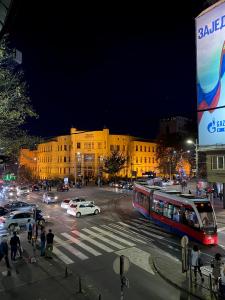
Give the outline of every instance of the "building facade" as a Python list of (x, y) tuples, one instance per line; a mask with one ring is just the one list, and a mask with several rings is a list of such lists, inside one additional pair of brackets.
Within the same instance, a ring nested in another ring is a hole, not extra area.
[(132, 177), (140, 177), (147, 172), (158, 172), (158, 165), (156, 157), (156, 150), (157, 146), (155, 142), (138, 139), (132, 136), (126, 135), (115, 135), (109, 133), (109, 129), (105, 129), (97, 131), (80, 131), (75, 128), (71, 128), (69, 135), (59, 136), (38, 145), (37, 150), (21, 149), (20, 158), (20, 166), (25, 166), (29, 168), (34, 176), (39, 179), (49, 179), (69, 177), (81, 178), (95, 178), (99, 176), (107, 177), (103, 172), (104, 160), (114, 150), (119, 151), (127, 160), (124, 168), (118, 174), (118, 176), (131, 178)]
[(179, 116), (173, 116), (175, 117), (163, 118), (165, 119), (160, 119), (160, 124), (159, 133), (160, 135), (175, 134), (180, 134), (184, 135), (188, 134), (188, 129), (190, 125), (191, 121), (192, 123), (191, 119), (185, 117)]

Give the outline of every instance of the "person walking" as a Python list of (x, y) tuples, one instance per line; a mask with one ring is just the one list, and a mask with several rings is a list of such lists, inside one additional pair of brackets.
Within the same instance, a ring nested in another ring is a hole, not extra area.
[(27, 233), (27, 238), (29, 243), (31, 243), (32, 237), (32, 231), (33, 227), (29, 219), (26, 225)]
[(51, 229), (49, 229), (49, 231), (47, 235), (46, 236), (46, 245), (45, 256), (48, 258), (52, 258), (53, 244), (54, 234), (53, 234)]
[(8, 244), (6, 238), (3, 238), (3, 239), (0, 245), (0, 261), (1, 261), (3, 257), (5, 260), (6, 265), (8, 270), (8, 274), (10, 273), (9, 268), (10, 270), (10, 267), (8, 255), (8, 249), (9, 251)]
[(13, 236), (12, 236), (10, 241), (11, 251), (11, 260), (14, 261), (15, 261), (15, 259), (18, 249), (20, 249), (20, 241), (19, 237), (18, 237), (16, 232), (13, 232)]
[(216, 253), (214, 258), (211, 263), (211, 266), (213, 270), (212, 269), (212, 273), (214, 280), (214, 290), (217, 291), (218, 287), (219, 278), (221, 275), (221, 268), (222, 266), (221, 255), (220, 253)]
[(45, 255), (45, 251), (46, 239), (46, 233), (44, 229), (43, 229), (40, 236), (41, 244), (40, 250), (41, 252), (41, 256), (44, 256)]
[(200, 276), (203, 283), (204, 279), (201, 272), (201, 268), (202, 264), (201, 259), (201, 253), (197, 245), (194, 245), (192, 250), (191, 253), (191, 264), (193, 268), (194, 266), (194, 271), (195, 281), (197, 281), (197, 270), (199, 274)]

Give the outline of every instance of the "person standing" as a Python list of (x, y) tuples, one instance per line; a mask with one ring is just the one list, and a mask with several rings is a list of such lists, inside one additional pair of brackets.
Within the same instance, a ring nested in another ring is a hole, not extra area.
[(213, 270), (212, 269), (212, 274), (214, 278), (214, 290), (217, 291), (219, 278), (221, 275), (221, 268), (222, 266), (221, 255), (220, 253), (216, 253), (214, 258), (211, 263), (211, 266)]
[(46, 237), (46, 233), (44, 229), (43, 229), (40, 236), (41, 244), (40, 251), (41, 249), (41, 256), (44, 256), (45, 255), (45, 251)]
[(49, 229), (49, 231), (47, 235), (46, 236), (46, 247), (45, 256), (48, 258), (52, 258), (53, 244), (54, 234), (53, 234), (51, 229)]
[(27, 233), (27, 238), (29, 243), (31, 243), (32, 237), (32, 231), (33, 227), (29, 219), (26, 225)]
[(20, 241), (19, 237), (18, 237), (16, 232), (13, 232), (13, 238), (12, 236), (10, 241), (11, 251), (11, 260), (14, 260), (15, 261), (16, 254), (18, 250), (19, 248), (20, 250)]
[(191, 253), (191, 264), (193, 268), (194, 266), (194, 271), (195, 281), (197, 281), (197, 270), (201, 278), (201, 279), (203, 283), (204, 279), (201, 272), (201, 268), (202, 264), (201, 263), (201, 259), (200, 257), (201, 253), (197, 245), (194, 245), (192, 250)]
[(0, 262), (4, 256), (5, 261), (8, 271), (9, 274), (10, 264), (9, 265), (8, 251), (8, 244), (6, 239), (4, 238), (1, 243), (0, 246)]

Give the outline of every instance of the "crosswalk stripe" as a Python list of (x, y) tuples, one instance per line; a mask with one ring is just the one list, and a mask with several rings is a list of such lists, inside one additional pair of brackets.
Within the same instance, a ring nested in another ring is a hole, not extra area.
[(84, 228), (85, 229), (81, 229), (84, 231), (90, 234), (90, 235), (95, 237), (109, 244), (118, 249), (124, 249), (125, 247), (108, 239), (88, 229)]
[(132, 240), (133, 241), (141, 243), (146, 244), (146, 242), (142, 240), (135, 238), (131, 236), (126, 233), (124, 233), (120, 231), (106, 225), (103, 225), (101, 226), (111, 231), (120, 235), (128, 238)]
[[(149, 226), (142, 225), (141, 227), (140, 225), (138, 229), (143, 232), (149, 235), (153, 235), (152, 236), (157, 238), (160, 239), (164, 239), (165, 236), (170, 237), (172, 236), (168, 234), (164, 234), (166, 233), (159, 231), (161, 230), (156, 230), (152, 228)], [(137, 225), (134, 222), (130, 221), (125, 221), (130, 224)], [(143, 229), (147, 229), (149, 231), (147, 231)], [(164, 236), (161, 236), (162, 235)]]
[(76, 249), (70, 245), (69, 245), (64, 241), (58, 237), (56, 235), (54, 238), (55, 241), (71, 253), (77, 257), (82, 260), (84, 260), (88, 259), (88, 256), (87, 256), (79, 251), (79, 250)]
[(163, 239), (165, 238), (159, 235), (157, 235), (148, 231), (141, 229), (140, 230), (140, 231), (150, 236), (154, 237), (158, 239)]
[(97, 231), (102, 233), (102, 234), (106, 235), (110, 237), (131, 247), (136, 245), (119, 237), (105, 230), (99, 228), (95, 226), (92, 227), (92, 228)]
[(78, 246), (84, 249), (88, 252), (89, 252), (95, 256), (100, 256), (101, 254), (101, 253), (97, 251), (80, 241), (79, 239), (75, 238), (67, 233), (61, 233), (61, 235), (65, 237), (74, 243)]
[(75, 262), (72, 260), (57, 248), (55, 246), (53, 249), (53, 253), (61, 260), (66, 264), (71, 264)]
[[(126, 227), (125, 229), (125, 227), (121, 225), (121, 226), (118, 224), (114, 224), (110, 223), (109, 225), (117, 229), (130, 234), (133, 234), (133, 231)], [(145, 236), (141, 235), (139, 230), (136, 230), (135, 235), (136, 236), (137, 236), (143, 240), (148, 241), (146, 242), (151, 242), (154, 240), (152, 239), (151, 239)]]
[(83, 234), (76, 230), (74, 230), (71, 232), (78, 236), (84, 240), (86, 240), (91, 243), (105, 251), (109, 253), (114, 251), (114, 250), (95, 240)]

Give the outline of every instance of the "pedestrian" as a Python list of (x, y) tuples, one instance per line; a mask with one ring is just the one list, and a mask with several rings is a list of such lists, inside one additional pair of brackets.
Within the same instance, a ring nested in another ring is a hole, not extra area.
[(49, 231), (47, 235), (46, 236), (46, 243), (45, 256), (48, 258), (52, 258), (53, 244), (54, 234), (53, 234), (51, 229), (49, 229)]
[(6, 238), (3, 238), (3, 239), (0, 245), (0, 261), (1, 261), (3, 257), (5, 260), (5, 262), (9, 273), (9, 271), (10, 267), (8, 255), (8, 244)]
[(211, 266), (213, 270), (212, 269), (212, 273), (214, 280), (214, 289), (216, 292), (218, 288), (218, 284), (219, 278), (221, 274), (222, 261), (221, 260), (221, 255), (220, 253), (216, 253), (213, 260), (212, 259)]
[(197, 245), (194, 245), (192, 250), (191, 253), (191, 264), (193, 268), (194, 266), (194, 271), (195, 281), (197, 281), (197, 270), (199, 274), (203, 283), (204, 279), (201, 272), (201, 267), (203, 264), (201, 258), (201, 253)]
[(45, 251), (46, 239), (46, 233), (44, 229), (43, 229), (40, 236), (41, 244), (40, 251), (41, 249), (41, 256), (44, 256), (45, 255)]
[(223, 199), (223, 193), (221, 192), (219, 192), (219, 198), (221, 202)]
[(30, 221), (30, 219), (28, 219), (28, 221), (26, 225), (27, 233), (27, 238), (29, 243), (31, 243), (32, 235), (32, 231), (33, 227)]
[(225, 299), (225, 268), (224, 265), (221, 269), (220, 282), (220, 291), (221, 299)]
[(11, 260), (15, 261), (15, 259), (18, 249), (20, 249), (20, 241), (19, 237), (18, 237), (16, 232), (13, 232), (13, 236), (12, 236), (10, 241), (11, 251)]

